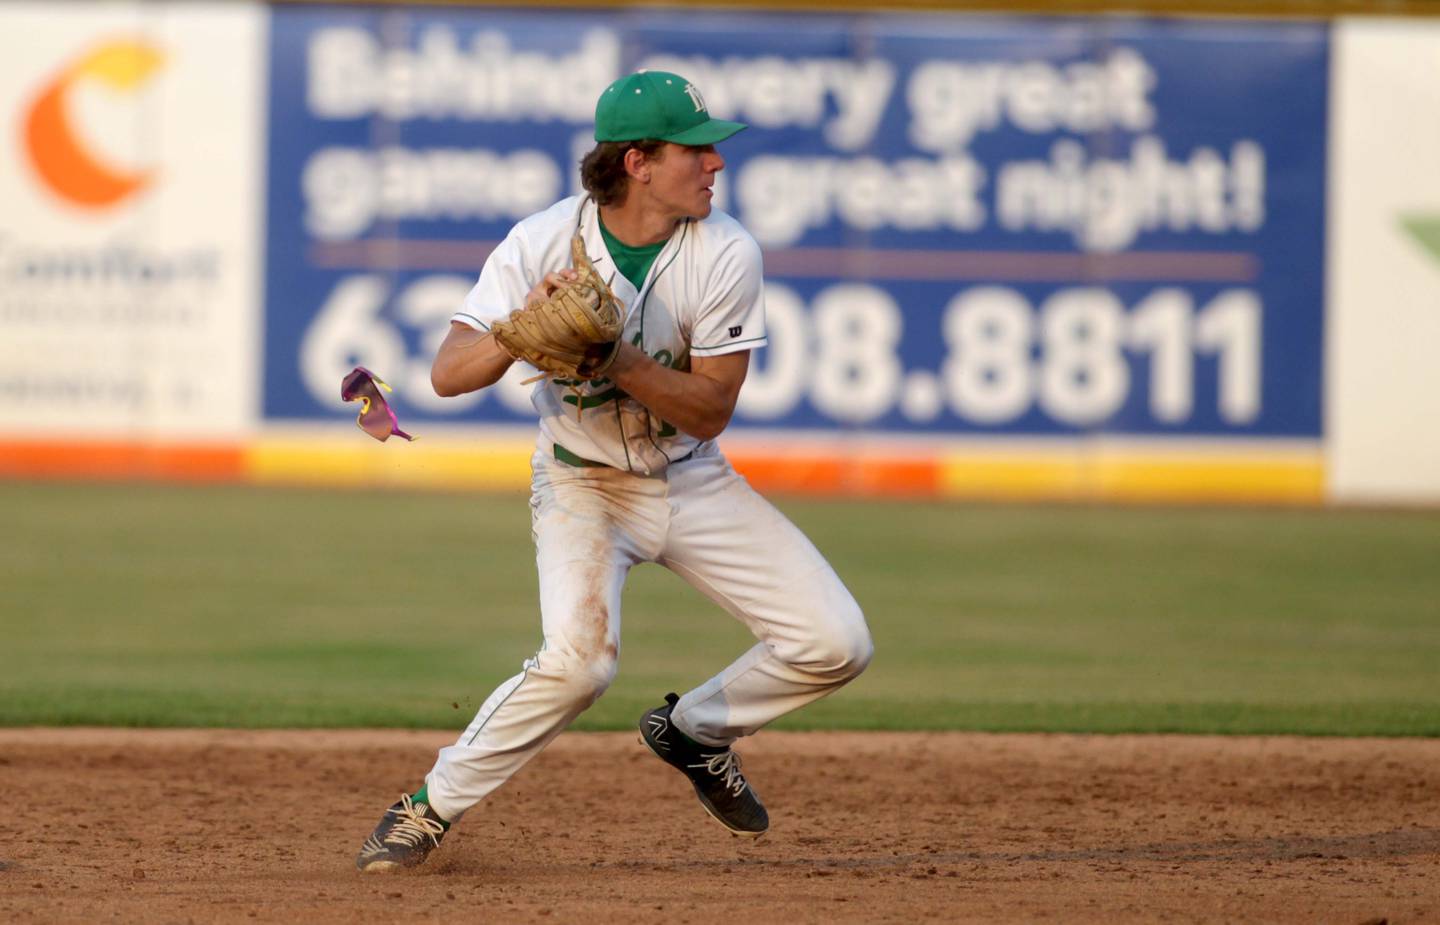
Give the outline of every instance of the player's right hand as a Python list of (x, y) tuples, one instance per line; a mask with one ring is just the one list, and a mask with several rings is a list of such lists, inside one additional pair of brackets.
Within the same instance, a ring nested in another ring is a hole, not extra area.
[(579, 273), (574, 268), (567, 268), (546, 275), (539, 283), (528, 292), (525, 298), (525, 306), (549, 298), (558, 289), (578, 279)]

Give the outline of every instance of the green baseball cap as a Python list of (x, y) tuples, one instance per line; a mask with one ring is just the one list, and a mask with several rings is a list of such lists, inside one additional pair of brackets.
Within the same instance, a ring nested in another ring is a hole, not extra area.
[(595, 141), (610, 142), (656, 139), (683, 145), (700, 146), (717, 143), (746, 128), (746, 124), (712, 118), (697, 88), (682, 76), (663, 71), (641, 71), (621, 78), (610, 85), (598, 98), (595, 114)]

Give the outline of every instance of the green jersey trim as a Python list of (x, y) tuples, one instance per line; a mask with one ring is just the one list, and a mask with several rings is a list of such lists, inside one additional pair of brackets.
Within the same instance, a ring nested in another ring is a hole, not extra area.
[(487, 324), (475, 316), (465, 312), (455, 312), (456, 316), (465, 318), (470, 320), (482, 330), (487, 332), (491, 329)]
[(766, 336), (763, 335), (758, 337), (749, 338), (742, 340), (724, 342), (714, 345), (691, 345), (691, 352), (699, 350), (712, 350), (759, 342), (766, 340)]

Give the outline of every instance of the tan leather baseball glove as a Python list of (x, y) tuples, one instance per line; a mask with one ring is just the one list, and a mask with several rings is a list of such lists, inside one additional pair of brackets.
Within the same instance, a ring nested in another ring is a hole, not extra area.
[(598, 377), (611, 365), (617, 352), (624, 320), (623, 307), (593, 267), (578, 231), (572, 239), (572, 261), (578, 277), (554, 290), (548, 297), (534, 301), (513, 312), (507, 320), (494, 323), (491, 330), (496, 341), (515, 359), (524, 361), (557, 378), (588, 380)]

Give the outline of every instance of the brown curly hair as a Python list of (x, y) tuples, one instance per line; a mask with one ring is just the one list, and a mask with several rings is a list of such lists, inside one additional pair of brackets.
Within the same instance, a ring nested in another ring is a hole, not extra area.
[(660, 140), (647, 139), (634, 141), (614, 142), (600, 142), (580, 161), (580, 173), (582, 185), (598, 205), (606, 206), (618, 203), (624, 199), (627, 191), (629, 178), (624, 162), (626, 152), (632, 148), (639, 150), (647, 159), (654, 159), (666, 143)]

